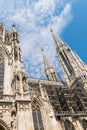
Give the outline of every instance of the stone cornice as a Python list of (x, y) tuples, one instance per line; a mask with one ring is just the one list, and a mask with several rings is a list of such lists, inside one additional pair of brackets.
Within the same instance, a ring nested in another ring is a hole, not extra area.
[(37, 79), (32, 78), (28, 78), (28, 82), (31, 83), (39, 83), (40, 81), (41, 84), (48, 85), (57, 85), (63, 87), (64, 86), (61, 82), (57, 82), (45, 80)]

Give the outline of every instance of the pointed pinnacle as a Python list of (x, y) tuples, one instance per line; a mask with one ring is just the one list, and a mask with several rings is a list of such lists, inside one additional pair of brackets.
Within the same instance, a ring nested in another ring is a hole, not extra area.
[(53, 31), (50, 27), (50, 32), (54, 32)]
[(42, 47), (41, 51), (43, 52), (44, 50)]
[(45, 67), (45, 69), (54, 68), (48, 59), (48, 58), (44, 52), (43, 48), (42, 50), (42, 54)]
[(12, 25), (12, 32), (17, 32), (15, 25)]
[(52, 29), (50, 29), (50, 31), (52, 35), (57, 47), (59, 48), (63, 45), (64, 45), (63, 41), (54, 33)]

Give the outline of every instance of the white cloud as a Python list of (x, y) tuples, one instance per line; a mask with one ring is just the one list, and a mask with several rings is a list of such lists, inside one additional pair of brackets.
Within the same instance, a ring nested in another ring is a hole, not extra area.
[[(55, 65), (56, 66), (55, 56), (56, 56), (55, 46), (53, 42), (53, 39), (50, 33), (50, 28), (52, 28), (56, 33), (60, 34), (70, 21), (72, 17), (71, 14), (71, 4), (63, 1), (63, 0), (21, 0), (17, 1), (13, 0), (9, 0), (10, 3), (7, 2), (5, 3), (4, 4), (5, 0), (2, 1), (4, 2), (1, 2), (1, 8), (0, 12), (1, 18), (8, 27), (10, 26), (8, 25), (15, 23), (17, 27), (20, 34), (20, 38), (22, 47), (23, 55), (25, 61), (25, 65), (30, 76), (37, 77), (45, 76), (41, 73), (43, 73), (42, 65), (43, 66), (42, 62), (41, 49), (43, 47), (49, 58)], [(9, 4), (8, 5), (8, 6), (5, 5)]]

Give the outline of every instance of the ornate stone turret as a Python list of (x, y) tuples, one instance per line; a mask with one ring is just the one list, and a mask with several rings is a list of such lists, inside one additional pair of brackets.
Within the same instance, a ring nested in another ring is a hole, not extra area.
[[(14, 72), (13, 85), (13, 90), (14, 92), (14, 87), (15, 89), (16, 87), (16, 92), (23, 93), (23, 90), (24, 92), (27, 91), (27, 80), (26, 73), (25, 72), (23, 63), (22, 58), (21, 50), (19, 42), (18, 33), (16, 29), (15, 25), (13, 25), (11, 33), (12, 45), (13, 60)], [(15, 81), (16, 83), (15, 87), (14, 86), (15, 82), (14, 84)]]
[(16, 41), (15, 40), (18, 42), (19, 42), (18, 37), (18, 33), (16, 29), (15, 25), (13, 25), (11, 33), (12, 35), (12, 40)]
[(12, 46), (13, 50), (13, 59), (15, 62), (19, 60), (19, 45), (18, 34), (16, 30), (15, 25), (13, 25), (11, 33)]
[(14, 24), (12, 27), (12, 31), (9, 33), (2, 23), (0, 23), (0, 74), (1, 72), (0, 77), (0, 92), (6, 94), (12, 94), (16, 95), (16, 93), (20, 93), (20, 94), (26, 91), (27, 91), (27, 79), (22, 59), (21, 49), (20, 47), (18, 33)]
[(52, 30), (51, 28), (51, 32), (53, 37), (56, 44), (57, 51), (59, 58), (59, 62), (61, 65), (67, 84), (68, 83), (72, 81), (76, 79), (74, 78), (80, 77), (84, 78), (84, 75), (86, 78), (86, 73), (87, 67), (81, 60), (77, 55), (78, 54), (74, 54), (76, 53), (72, 51), (70, 47), (61, 40)]
[(60, 80), (57, 75), (57, 73), (55, 69), (51, 63), (49, 61), (42, 48), (42, 52), (44, 63), (45, 74), (46, 74), (48, 80), (57, 81), (59, 81)]
[(0, 39), (3, 43), (5, 41), (6, 29), (3, 25), (4, 24), (0, 23)]

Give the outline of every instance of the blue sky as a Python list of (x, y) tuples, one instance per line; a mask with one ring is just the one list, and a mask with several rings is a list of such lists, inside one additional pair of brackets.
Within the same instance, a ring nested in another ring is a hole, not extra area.
[(18, 31), (20, 35), (20, 41), (23, 54), (23, 57), (26, 70), (29, 76), (30, 77), (41, 78), (45, 78), (43, 66), (43, 61), (41, 53), (41, 48), (44, 48), (45, 51), (52, 64), (56, 67), (58, 74), (61, 71), (58, 65), (57, 56), (54, 42), (50, 32), (50, 28), (52, 28), (64, 41), (68, 43), (71, 48), (77, 52), (85, 63), (87, 63), (87, 55), (86, 57), (87, 43), (86, 35), (87, 29), (87, 11), (86, 6), (87, 8), (87, 4), (86, 0), (81, 1), (81, 0), (31, 0), (0, 0), (0, 21), (4, 23), (4, 24), (10, 32), (11, 30), (11, 25), (15, 24)]
[(73, 2), (72, 7), (72, 15), (73, 17), (71, 21), (68, 25), (63, 31), (61, 35), (62, 38), (70, 45), (72, 49), (76, 51), (83, 61), (87, 64), (87, 1), (85, 0), (81, 1), (83, 0), (76, 0), (76, 2)]

